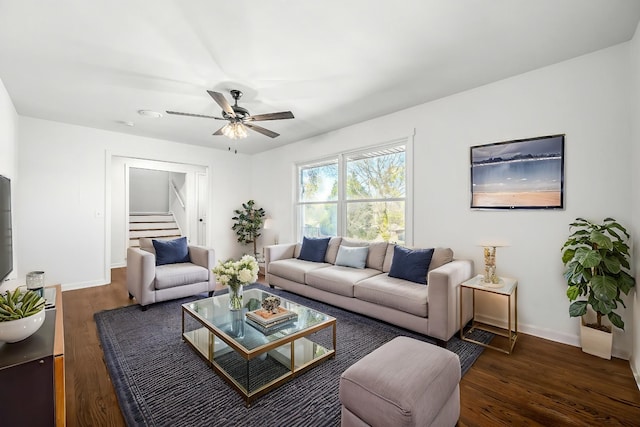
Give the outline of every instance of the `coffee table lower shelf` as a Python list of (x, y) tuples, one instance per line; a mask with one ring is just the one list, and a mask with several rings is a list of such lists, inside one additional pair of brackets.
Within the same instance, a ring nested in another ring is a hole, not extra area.
[[(336, 339), (336, 323), (334, 318), (333, 321), (300, 333), (285, 337), (281, 340), (267, 343), (250, 351), (240, 348), (237, 343), (220, 334), (219, 336), (209, 329), (205, 327), (182, 333), (183, 340), (193, 348), (209, 365), (214, 371), (244, 398), (247, 408), (256, 399), (262, 396), (298, 375), (316, 366), (326, 360), (335, 357)], [(312, 341), (308, 337), (315, 332), (328, 328), (333, 327), (333, 349), (328, 349)]]

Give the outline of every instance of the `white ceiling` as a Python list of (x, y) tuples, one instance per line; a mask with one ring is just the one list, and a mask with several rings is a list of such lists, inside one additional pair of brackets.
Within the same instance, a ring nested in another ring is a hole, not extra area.
[(224, 123), (214, 120), (166, 115), (157, 120), (139, 115), (137, 110), (172, 110), (219, 116), (221, 110), (207, 94), (206, 89), (225, 93), (234, 88), (245, 92), (240, 104), (254, 114), (291, 110), (296, 119), (259, 123), (282, 135), (274, 140), (254, 132), (236, 144), (239, 152), (256, 153), (571, 58), (632, 39), (640, 14), (640, 0), (306, 0), (233, 0), (153, 0), (0, 0), (0, 77), (20, 115), (205, 146), (226, 149), (231, 140), (211, 134)]

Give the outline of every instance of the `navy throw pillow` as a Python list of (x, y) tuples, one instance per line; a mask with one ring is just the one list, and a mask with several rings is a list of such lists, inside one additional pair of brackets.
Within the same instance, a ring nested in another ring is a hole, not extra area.
[(394, 254), (391, 267), (388, 276), (403, 279), (422, 284), (427, 284), (427, 273), (434, 252), (434, 248), (428, 249), (417, 249), (413, 250), (396, 245), (394, 248)]
[(298, 259), (315, 262), (324, 262), (327, 249), (330, 238), (311, 238), (303, 237), (303, 241), (300, 254)]
[(186, 236), (173, 240), (152, 240), (153, 245), (156, 252), (156, 265), (163, 265), (168, 264), (190, 262), (187, 240)]

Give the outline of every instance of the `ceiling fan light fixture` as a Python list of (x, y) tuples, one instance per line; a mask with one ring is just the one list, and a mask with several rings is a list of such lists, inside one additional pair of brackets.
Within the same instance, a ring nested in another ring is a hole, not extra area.
[(224, 126), (221, 131), (224, 135), (231, 139), (242, 139), (248, 136), (247, 128), (243, 124), (239, 122), (233, 122)]

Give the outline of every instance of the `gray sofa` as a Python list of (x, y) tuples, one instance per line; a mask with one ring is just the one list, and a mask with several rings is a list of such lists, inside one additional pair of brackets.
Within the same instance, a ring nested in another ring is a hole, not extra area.
[[(426, 285), (388, 276), (392, 264), (395, 245), (384, 242), (367, 243), (340, 237), (335, 237), (330, 240), (323, 263), (313, 262), (297, 259), (301, 249), (300, 243), (274, 245), (265, 247), (265, 279), (271, 287), (277, 287), (313, 299), (388, 322), (413, 331), (447, 342), (460, 328), (459, 285), (474, 275), (473, 260), (453, 260), (453, 251), (447, 248), (435, 248), (428, 272)], [(365, 269), (334, 265), (340, 245), (349, 246), (369, 246)], [(467, 323), (472, 317), (470, 304), (464, 304), (462, 322)]]

